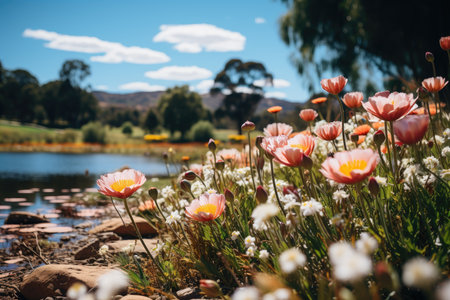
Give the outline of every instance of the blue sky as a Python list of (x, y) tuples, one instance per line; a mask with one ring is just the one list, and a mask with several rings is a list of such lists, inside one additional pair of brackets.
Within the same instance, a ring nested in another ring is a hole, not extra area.
[(281, 41), (278, 31), (278, 18), (288, 10), (280, 1), (271, 0), (207, 1), (194, 0), (138, 1), (114, 1), (60, 0), (44, 1), (2, 0), (0, 4), (0, 60), (7, 69), (23, 68), (28, 70), (38, 78), (41, 84), (56, 79), (63, 62), (68, 59), (81, 59), (90, 65), (92, 75), (85, 80), (93, 89), (124, 93), (142, 90), (156, 90), (187, 83), (196, 91), (203, 92), (209, 87), (215, 75), (230, 58), (237, 58), (262, 62), (277, 80), (274, 87), (266, 87), (265, 91), (284, 99), (299, 102), (307, 100), (309, 94), (289, 58), (293, 51)]

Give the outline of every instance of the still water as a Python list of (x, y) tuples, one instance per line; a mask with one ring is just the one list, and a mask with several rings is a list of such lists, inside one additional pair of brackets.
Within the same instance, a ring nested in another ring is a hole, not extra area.
[[(2, 225), (9, 212), (18, 210), (51, 215), (60, 205), (46, 200), (44, 197), (53, 196), (61, 198), (60, 196), (67, 197), (86, 190), (96, 188), (96, 180), (103, 174), (114, 171), (125, 166), (139, 170), (147, 175), (147, 180), (166, 173), (165, 165), (161, 159), (136, 155), (100, 154), (72, 154), (50, 153), (0, 153), (0, 225)], [(50, 221), (71, 226), (83, 221), (75, 219), (65, 219), (57, 217)], [(21, 202), (11, 202), (11, 198), (22, 198)], [(27, 191), (34, 188), (33, 192)]]

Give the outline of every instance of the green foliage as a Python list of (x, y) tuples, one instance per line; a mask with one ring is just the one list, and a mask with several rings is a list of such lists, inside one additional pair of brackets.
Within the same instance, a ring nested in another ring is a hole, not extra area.
[(199, 121), (193, 125), (188, 135), (189, 136), (191, 140), (198, 142), (208, 142), (210, 138), (214, 138), (213, 134), (214, 128), (212, 124), (208, 121)]
[(106, 140), (106, 131), (104, 126), (99, 122), (89, 122), (89, 123), (85, 125), (81, 128), (82, 132), (83, 142), (90, 143), (94, 143), (105, 144)]
[[(273, 77), (266, 69), (262, 63), (254, 62), (244, 62), (238, 59), (231, 59), (226, 64), (223, 70), (216, 75), (214, 82), (214, 86), (211, 90), (211, 93), (225, 92), (226, 90), (232, 92), (225, 96), (220, 106), (215, 113), (216, 118), (228, 117), (235, 122), (236, 127), (241, 133), (241, 125), (252, 116), (258, 104), (263, 97), (263, 88), (254, 84), (256, 80), (264, 80), (271, 84)], [(248, 89), (252, 93), (245, 93), (238, 89), (243, 88)]]
[(157, 129), (160, 123), (160, 121), (158, 116), (155, 112), (154, 109), (149, 109), (145, 118), (143, 125), (144, 128), (151, 132), (155, 131), (155, 129)]
[(122, 133), (126, 135), (131, 136), (131, 135), (133, 132), (133, 124), (130, 122), (129, 121), (125, 122), (122, 126)]
[(439, 46), (439, 38), (448, 35), (450, 20), (447, 13), (450, 9), (449, 1), (433, 0), (425, 2), (417, 0), (382, 1), (360, 0), (351, 1), (345, 0), (329, 0), (321, 1), (309, 0), (301, 1), (281, 0), (287, 4), (289, 11), (280, 19), (280, 34), (285, 43), (295, 47), (297, 55), (294, 60), (299, 73), (303, 75), (312, 90), (325, 71), (344, 74), (352, 83), (352, 89), (371, 88), (374, 83), (366, 71), (379, 69), (387, 76), (399, 77), (403, 79), (421, 80), (430, 76), (431, 67), (425, 62), (424, 55), (426, 51), (431, 51), (436, 58), (437, 74), (445, 77), (447, 73), (447, 55)]
[(189, 87), (186, 85), (184, 86), (171, 88), (166, 91), (161, 97), (158, 104), (158, 109), (162, 116), (164, 127), (168, 129), (171, 133), (173, 135), (175, 131), (179, 131), (184, 139), (185, 134), (191, 127), (194, 124), (205, 116), (205, 110), (203, 106), (201, 97), (198, 93), (189, 91)]
[(79, 86), (84, 79), (91, 74), (90, 70), (90, 66), (86, 64), (83, 61), (75, 59), (77, 60), (68, 60), (64, 62), (61, 69), (59, 73), (60, 79), (62, 81), (67, 81), (74, 87)]

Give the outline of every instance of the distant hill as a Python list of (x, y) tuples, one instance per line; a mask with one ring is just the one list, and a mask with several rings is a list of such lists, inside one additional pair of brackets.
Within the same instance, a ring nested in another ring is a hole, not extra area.
[[(154, 92), (141, 92), (122, 94), (116, 94), (98, 91), (94, 91), (93, 94), (98, 100), (101, 107), (105, 107), (112, 106), (137, 109), (141, 111), (146, 111), (150, 107), (155, 107), (161, 94), (163, 93), (162, 91)], [(286, 113), (293, 111), (298, 111), (304, 104), (291, 102), (284, 100), (273, 98), (263, 98), (260, 102), (256, 110), (256, 114), (261, 112), (274, 105), (278, 105), (283, 107), (283, 112)], [(204, 106), (213, 112), (219, 107), (224, 96), (221, 94), (213, 95), (209, 94), (201, 94)]]

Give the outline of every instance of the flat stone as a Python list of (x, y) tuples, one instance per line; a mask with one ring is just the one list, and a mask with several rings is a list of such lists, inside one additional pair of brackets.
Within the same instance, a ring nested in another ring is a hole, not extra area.
[(111, 270), (105, 267), (95, 266), (67, 265), (50, 264), (35, 269), (32, 273), (25, 275), (19, 289), (23, 296), (28, 300), (35, 300), (44, 299), (47, 297), (54, 297), (66, 294), (68, 288), (73, 284), (77, 282), (85, 284), (88, 288), (88, 290), (96, 286), (97, 279), (105, 273)]
[(198, 291), (197, 289), (189, 287), (178, 291), (176, 293), (177, 297), (182, 300), (192, 299), (199, 296)]
[[(113, 232), (120, 236), (125, 237), (131, 237), (136, 238), (137, 236), (134, 228), (129, 219), (125, 218), (123, 219), (127, 225), (125, 227), (120, 218), (114, 218), (106, 221), (94, 228), (89, 231), (90, 234), (96, 234), (104, 232)], [(139, 230), (142, 236), (152, 235), (157, 233), (153, 227), (151, 227), (149, 223), (143, 218), (134, 216), (134, 219)]]
[(75, 259), (77, 260), (81, 260), (90, 258), (94, 257), (98, 257), (99, 255), (98, 251), (100, 247), (100, 244), (98, 240), (96, 240), (80, 248), (75, 254)]
[(22, 224), (20, 225), (32, 224), (45, 223), (49, 222), (48, 220), (41, 216), (28, 212), (17, 211), (15, 212), (11, 212), (5, 221), (5, 224)]
[[(144, 248), (139, 240), (133, 241), (135, 240), (119, 240), (117, 241), (108, 242), (105, 244), (109, 247), (109, 251), (116, 253), (121, 252), (123, 248), (127, 248), (130, 244), (134, 244), (134, 253), (141, 254), (146, 254), (146, 252)], [(157, 254), (152, 251), (152, 250), (157, 244), (158, 240), (156, 239), (143, 239), (148, 249), (151, 251), (152, 255), (153, 255)]]
[(151, 300), (153, 299), (144, 296), (136, 295), (127, 295), (119, 299), (122, 300)]

